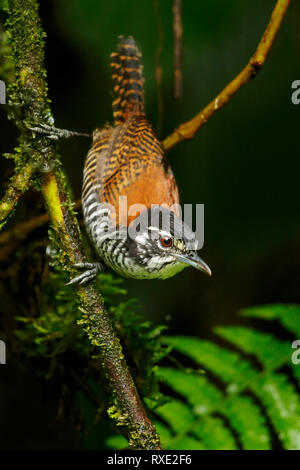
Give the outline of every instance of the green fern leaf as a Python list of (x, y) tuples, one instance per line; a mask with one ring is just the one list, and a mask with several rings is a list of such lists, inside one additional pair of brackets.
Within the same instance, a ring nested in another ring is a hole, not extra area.
[(287, 377), (283, 374), (276, 373), (258, 377), (251, 385), (251, 389), (261, 401), (266, 408), (268, 414), (277, 433), (285, 448), (290, 450), (295, 449), (300, 449), (300, 403), (299, 396), (294, 386), (289, 382)]
[(271, 371), (290, 361), (291, 353), (291, 347), (289, 343), (284, 341), (278, 340), (274, 335), (257, 331), (247, 327), (239, 326), (234, 327), (216, 327), (214, 330), (218, 335), (229, 341), (238, 347), (244, 352), (255, 355), (266, 369)]
[(239, 435), (243, 449), (248, 450), (268, 450), (271, 448), (270, 435), (269, 431), (266, 425), (265, 419), (260, 409), (250, 397), (242, 396), (234, 396), (227, 397), (220, 411), (227, 417), (231, 425)]
[[(190, 404), (195, 417), (210, 414), (215, 412), (226, 417), (232, 427), (239, 435), (244, 449), (270, 449), (270, 439), (269, 432), (265, 424), (265, 420), (258, 406), (249, 397), (239, 396), (231, 396), (227, 397), (204, 377), (200, 376), (194, 372), (163, 367), (159, 367), (156, 373), (158, 380), (166, 384), (187, 400)], [(220, 420), (218, 426), (215, 420), (216, 429), (215, 430), (217, 434), (211, 438), (215, 441), (205, 439), (205, 435), (199, 435), (207, 448), (221, 449), (226, 448), (226, 444), (230, 449), (236, 448), (236, 444), (231, 434)], [(197, 420), (199, 430), (203, 424), (202, 420)], [(218, 443), (216, 440), (219, 435)]]
[(212, 416), (204, 416), (197, 422), (193, 428), (193, 432), (199, 437), (205, 446), (209, 450), (235, 450), (238, 448), (234, 438), (231, 432), (226, 426), (224, 422), (221, 418)]
[(288, 330), (295, 334), (297, 338), (300, 338), (300, 305), (275, 304), (273, 305), (265, 305), (248, 308), (241, 310), (240, 314), (245, 317), (253, 317), (262, 319), (267, 320), (277, 320)]
[(254, 378), (257, 373), (248, 361), (242, 360), (239, 354), (224, 349), (207, 340), (201, 340), (194, 337), (175, 336), (171, 337), (163, 337), (162, 341), (171, 346), (180, 353), (184, 354), (192, 359), (198, 364), (213, 372), (216, 376), (220, 377), (222, 381), (230, 384), (228, 391), (234, 393), (245, 386), (246, 383)]
[(191, 427), (195, 420), (195, 417), (189, 407), (181, 401), (176, 399), (170, 398), (168, 402), (164, 404), (155, 410), (155, 413), (165, 421), (166, 421), (172, 430), (176, 433), (180, 428), (181, 434), (187, 432)]
[(190, 436), (184, 436), (180, 438), (171, 442), (171, 447), (168, 448), (171, 450), (207, 450), (204, 444), (194, 438)]
[(161, 444), (163, 449), (167, 449), (171, 448), (169, 446), (172, 439), (172, 434), (169, 428), (161, 422), (159, 421), (155, 421), (154, 423), (157, 432), (160, 437)]
[(193, 412), (197, 415), (202, 415), (214, 411), (216, 403), (220, 402), (222, 398), (222, 393), (215, 387), (207, 381), (205, 377), (200, 376), (197, 373), (188, 371), (164, 367), (159, 367), (156, 372), (156, 376), (158, 380), (170, 386), (174, 390), (183, 396), (192, 406)]
[(112, 449), (124, 449), (128, 448), (128, 442), (126, 438), (124, 436), (116, 434), (108, 437), (105, 442), (107, 446), (108, 447)]
[[(269, 448), (269, 438), (259, 412), (256, 406), (247, 413), (242, 408), (241, 398), (245, 403), (245, 397), (237, 396), (242, 390), (248, 390), (255, 394), (265, 408), (280, 439), (286, 449), (300, 449), (300, 401), (294, 386), (290, 383), (285, 375), (271, 372), (267, 368), (262, 372), (254, 369), (251, 364), (237, 353), (226, 350), (209, 342), (195, 338), (179, 337), (163, 339), (175, 349), (193, 359), (199, 364), (212, 372), (227, 385), (227, 393), (232, 395), (232, 407), (227, 416), (239, 431), (244, 448)], [(250, 329), (239, 330), (240, 334), (246, 333), (245, 340), (243, 346), (237, 334), (235, 340), (233, 333), (238, 333), (230, 328), (227, 335), (224, 328), (217, 331), (247, 351), (255, 354), (254, 348), (255, 338), (257, 342), (257, 355), (263, 366), (269, 366), (272, 370), (282, 364), (281, 358), (275, 352), (275, 361), (271, 357), (271, 336), (267, 335), (265, 341), (262, 335)], [(245, 433), (247, 422), (246, 415), (256, 418), (254, 432)], [(288, 357), (287, 343), (274, 341), (274, 349), (278, 344), (283, 355), (286, 362)], [(235, 409), (240, 421), (234, 420), (232, 412)], [(255, 441), (255, 432), (263, 438), (260, 442)], [(260, 421), (260, 430), (258, 434), (257, 427)], [(226, 413), (226, 406), (221, 412)], [(262, 358), (265, 352), (267, 357)]]

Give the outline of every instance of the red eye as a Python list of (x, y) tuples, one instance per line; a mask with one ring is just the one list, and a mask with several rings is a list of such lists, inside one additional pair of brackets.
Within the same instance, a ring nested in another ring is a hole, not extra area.
[(161, 237), (160, 240), (161, 245), (166, 248), (170, 248), (173, 244), (173, 242), (172, 238), (168, 237)]

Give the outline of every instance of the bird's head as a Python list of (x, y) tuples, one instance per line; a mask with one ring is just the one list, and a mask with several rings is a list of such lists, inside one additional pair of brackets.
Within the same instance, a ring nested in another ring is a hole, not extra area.
[(207, 264), (197, 255), (197, 242), (194, 232), (178, 217), (173, 212), (166, 208), (160, 206), (156, 206), (141, 213), (130, 225), (128, 229), (128, 237), (126, 241), (126, 247), (127, 255), (131, 261), (131, 265), (133, 269), (130, 275), (137, 278), (158, 278), (165, 279), (173, 276), (188, 266), (192, 266), (197, 269), (211, 275), (211, 271)]

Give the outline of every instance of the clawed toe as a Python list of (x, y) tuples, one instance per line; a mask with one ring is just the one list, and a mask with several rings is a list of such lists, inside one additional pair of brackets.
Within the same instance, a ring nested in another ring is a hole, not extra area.
[(31, 130), (36, 133), (38, 133), (48, 136), (46, 137), (53, 140), (57, 140), (63, 138), (68, 138), (77, 136), (84, 137), (93, 137), (89, 134), (76, 132), (74, 131), (70, 131), (66, 129), (61, 129), (45, 124), (39, 124), (38, 126), (30, 127), (28, 128)]
[(96, 265), (101, 264), (99, 263), (86, 263), (82, 262), (80, 263), (76, 263), (72, 265), (76, 268), (78, 268), (95, 269), (96, 269)]
[(66, 285), (70, 285), (77, 284), (82, 285), (96, 278), (97, 273), (103, 270), (103, 267), (101, 263), (86, 263), (82, 262), (84, 263), (75, 263), (73, 266), (80, 269), (85, 269), (85, 271), (81, 274), (77, 276), (67, 283)]
[(95, 273), (92, 273), (87, 271), (87, 272), (82, 273), (82, 274), (77, 276), (67, 283), (66, 285), (81, 284), (83, 284), (93, 277), (95, 277)]
[(36, 133), (42, 134), (47, 136), (50, 139), (54, 140), (58, 140), (59, 138), (59, 136), (56, 128), (49, 125), (44, 124), (40, 124), (40, 125), (33, 127), (29, 127), (30, 130)]

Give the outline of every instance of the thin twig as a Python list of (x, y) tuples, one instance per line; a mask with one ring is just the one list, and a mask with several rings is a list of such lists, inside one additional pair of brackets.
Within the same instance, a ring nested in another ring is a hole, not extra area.
[(182, 30), (183, 32), (182, 23), (182, 0), (173, 0), (173, 27), (174, 49), (174, 62), (173, 66), (174, 82), (173, 91), (175, 100), (181, 98), (182, 92)]
[(270, 21), (254, 54), (244, 69), (201, 111), (191, 120), (182, 124), (169, 135), (163, 142), (165, 150), (169, 150), (182, 141), (192, 139), (196, 133), (208, 120), (212, 116), (228, 102), (236, 92), (252, 78), (254, 78), (264, 64), (271, 49), (291, 0), (278, 0), (272, 13)]
[(162, 132), (163, 120), (164, 109), (163, 94), (163, 69), (161, 63), (161, 59), (163, 48), (163, 41), (164, 35), (161, 15), (160, 0), (154, 0), (154, 5), (157, 22), (158, 38), (158, 42), (156, 51), (155, 56), (155, 76), (157, 87), (157, 99), (158, 115), (157, 132), (160, 137)]
[[(56, 143), (44, 137), (33, 137), (24, 122), (24, 118), (28, 124), (51, 124), (51, 115), (47, 93), (46, 74), (44, 67), (44, 33), (41, 28), (37, 0), (9, 0), (9, 18), (8, 27), (16, 69), (17, 81), (14, 92), (16, 102), (25, 92), (26, 100), (19, 126), (27, 137), (28, 149), (32, 139), (32, 146), (48, 161), (55, 162), (55, 169), (40, 176), (41, 188), (58, 251), (57, 261), (61, 269), (70, 277), (75, 275), (74, 263), (87, 261), (83, 248), (79, 226), (73, 210), (65, 174), (58, 156)], [(124, 431), (132, 448), (145, 449), (160, 449), (159, 438), (143, 407), (122, 351), (122, 347), (114, 329), (111, 318), (106, 310), (96, 282), (92, 282), (85, 286), (77, 286), (78, 307), (83, 314), (80, 323), (98, 352), (98, 360), (104, 371), (114, 405), (109, 410), (109, 415)]]

